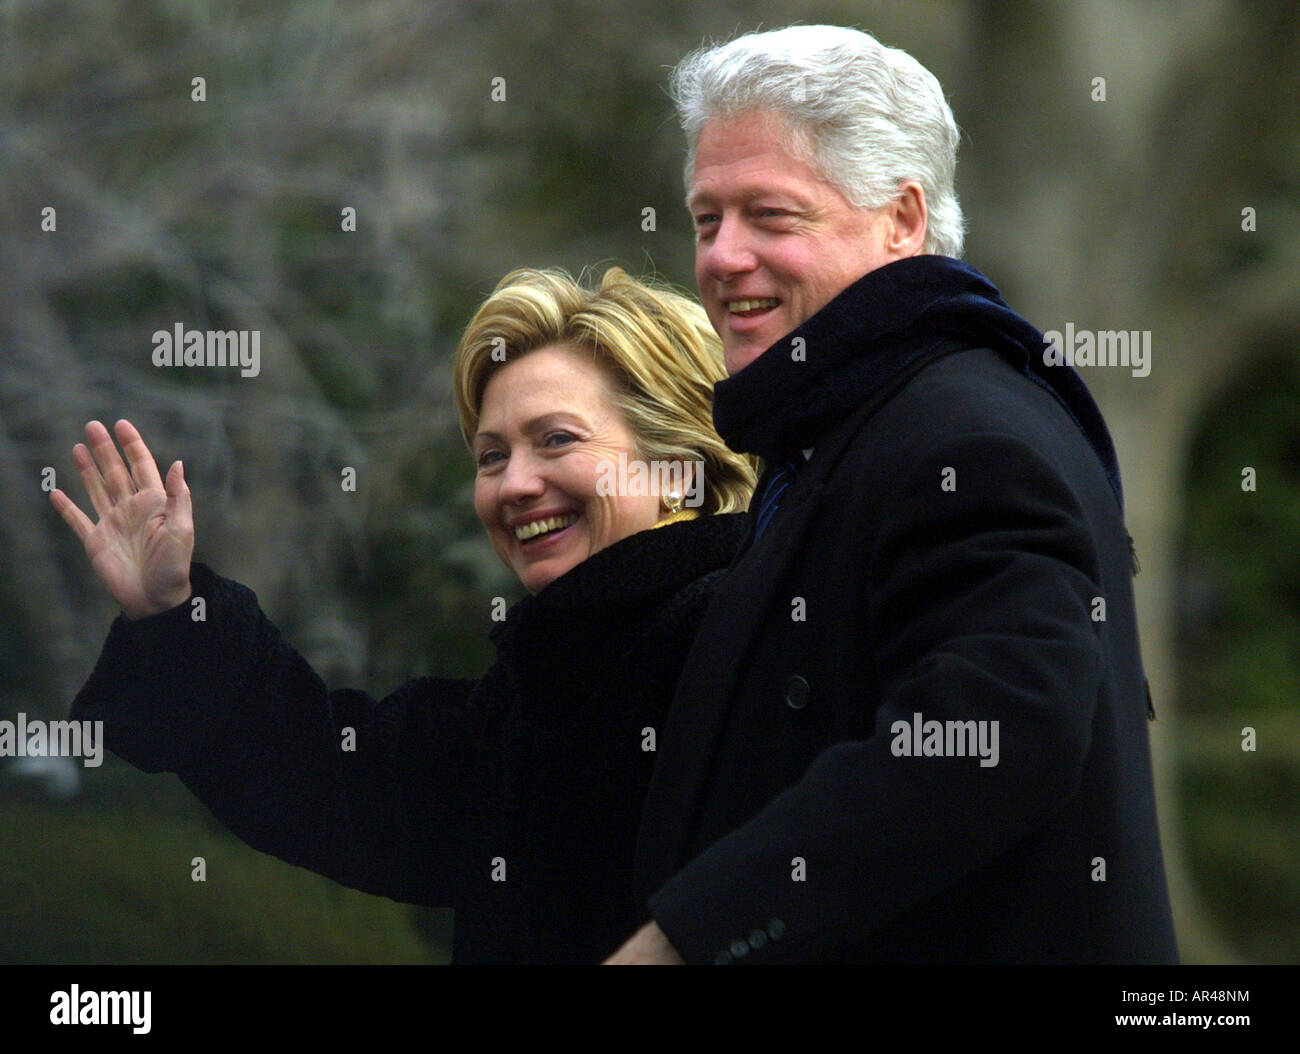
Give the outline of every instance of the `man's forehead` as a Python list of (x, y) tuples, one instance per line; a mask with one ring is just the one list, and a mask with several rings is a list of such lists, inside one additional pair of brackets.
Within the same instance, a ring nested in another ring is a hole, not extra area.
[(796, 193), (810, 182), (822, 182), (821, 174), (794, 150), (788, 127), (781, 118), (762, 110), (739, 115), (715, 118), (705, 126), (697, 142), (691, 186), (687, 195), (688, 202), (724, 194), (730, 197), (775, 192)]

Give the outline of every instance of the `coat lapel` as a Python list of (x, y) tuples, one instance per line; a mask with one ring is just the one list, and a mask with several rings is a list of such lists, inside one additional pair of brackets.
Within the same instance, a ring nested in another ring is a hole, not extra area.
[(678, 691), (658, 741), (659, 749), (638, 834), (636, 869), (638, 903), (642, 904), (677, 868), (688, 841), (694, 809), (698, 805), (712, 755), (740, 673), (745, 668), (744, 653), (757, 635), (771, 602), (774, 589), (795, 554), (817, 507), (822, 483), (812, 477), (810, 464), (787, 493), (780, 512), (758, 543), (743, 552), (714, 595), (684, 667)]

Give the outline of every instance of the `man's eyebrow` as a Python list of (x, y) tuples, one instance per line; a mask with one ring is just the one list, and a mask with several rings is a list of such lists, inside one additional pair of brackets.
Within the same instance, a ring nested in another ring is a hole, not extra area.
[[(785, 187), (756, 183), (738, 185), (733, 188), (730, 197), (748, 202), (756, 198), (766, 198), (783, 199), (792, 203), (796, 208), (806, 209), (811, 207), (811, 202), (797, 191)], [(687, 209), (693, 211), (700, 208), (717, 206), (717, 196), (707, 191), (697, 190), (689, 193), (685, 199)]]
[(696, 208), (712, 203), (713, 199), (709, 194), (700, 191), (692, 190), (685, 195), (685, 204), (687, 209), (692, 211)]

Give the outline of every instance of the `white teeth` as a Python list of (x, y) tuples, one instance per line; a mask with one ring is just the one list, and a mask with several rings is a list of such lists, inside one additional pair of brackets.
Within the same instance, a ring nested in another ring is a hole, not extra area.
[(759, 308), (770, 308), (779, 305), (779, 300), (775, 298), (758, 299), (733, 301), (727, 304), (728, 310), (732, 312), (742, 312)]
[(523, 541), (545, 533), (566, 527), (576, 521), (577, 514), (566, 514), (561, 516), (556, 516), (530, 522), (515, 528), (514, 532), (518, 540)]

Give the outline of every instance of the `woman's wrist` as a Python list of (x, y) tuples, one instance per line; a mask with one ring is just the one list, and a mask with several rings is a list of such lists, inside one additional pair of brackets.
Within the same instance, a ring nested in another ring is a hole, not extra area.
[(186, 604), (193, 594), (191, 583), (187, 580), (184, 586), (165, 597), (153, 603), (132, 609), (123, 608), (124, 615), (131, 621), (136, 621), (169, 611)]

